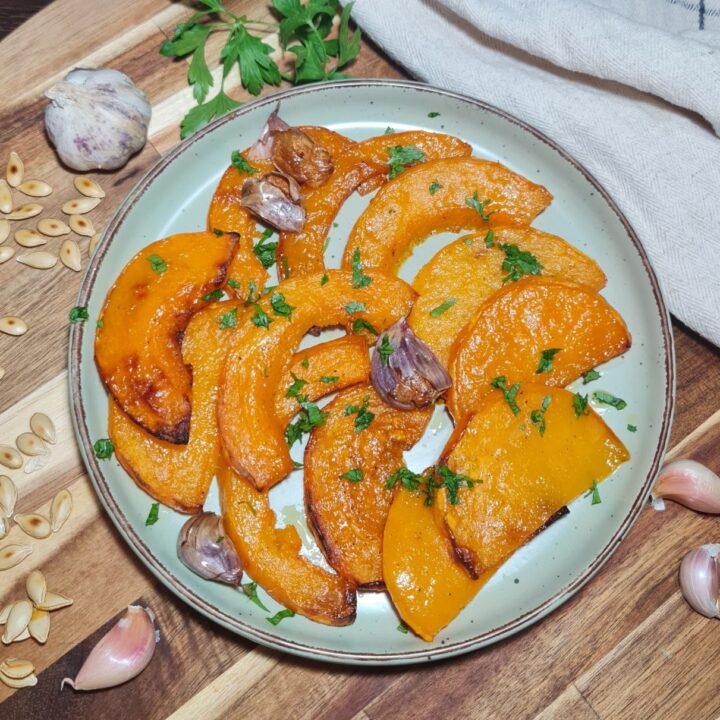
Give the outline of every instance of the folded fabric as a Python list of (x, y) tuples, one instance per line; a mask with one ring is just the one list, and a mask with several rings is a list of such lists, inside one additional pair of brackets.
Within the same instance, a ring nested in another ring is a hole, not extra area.
[(720, 346), (720, 272), (714, 268), (720, 253), (720, 121), (720, 2), (676, 0), (442, 0), (356, 0), (352, 14), (358, 24), (380, 47), (419, 80), (479, 98), (514, 115), (543, 131), (580, 161), (602, 183), (635, 228), (656, 269), (673, 315)]

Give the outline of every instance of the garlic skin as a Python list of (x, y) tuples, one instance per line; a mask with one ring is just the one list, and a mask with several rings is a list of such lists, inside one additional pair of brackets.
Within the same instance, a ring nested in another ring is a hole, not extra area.
[(239, 586), (243, 572), (242, 563), (234, 547), (225, 537), (222, 518), (211, 512), (203, 512), (189, 518), (183, 526), (178, 538), (177, 549), (178, 557), (188, 568), (203, 578), (228, 584), (235, 587)]
[(71, 168), (81, 171), (96, 169), (111, 170), (119, 168), (126, 164), (129, 158), (145, 145), (152, 108), (145, 95), (125, 73), (109, 69), (84, 69), (76, 68), (68, 73), (63, 80), (49, 89), (45, 94), (50, 101), (45, 110), (45, 125), (47, 133), (61, 160)]
[(662, 468), (652, 492), (653, 504), (660, 499), (670, 499), (696, 511), (713, 514), (720, 514), (720, 477), (706, 466), (692, 460), (684, 459), (669, 463)]
[(306, 212), (300, 201), (300, 193), (298, 185), (293, 178), (278, 172), (271, 172), (258, 177), (251, 177), (245, 180), (241, 189), (240, 205), (248, 209), (262, 221), (280, 231), (299, 232), (304, 226), (306, 218)]
[(720, 610), (718, 604), (718, 592), (719, 588), (718, 573), (718, 553), (720, 549), (720, 544), (706, 544), (687, 553), (681, 563), (679, 574), (680, 585), (683, 595), (690, 606), (697, 612), (709, 618), (715, 618), (720, 617)]
[(92, 650), (74, 680), (69, 678), (64, 678), (61, 683), (61, 691), (66, 683), (76, 691), (85, 691), (113, 687), (124, 683), (140, 674), (149, 663), (154, 653), (159, 636), (154, 626), (154, 614), (147, 608), (130, 605), (126, 613)]
[(279, 103), (269, 116), (259, 138), (249, 149), (246, 154), (249, 161), (259, 161), (270, 160), (275, 136), (279, 132), (288, 130), (292, 127), (279, 117), (280, 104)]
[[(426, 407), (432, 404), (453, 385), (450, 376), (429, 348), (411, 329), (404, 318), (394, 324), (378, 337), (371, 363), (371, 382), (384, 401), (396, 408), (407, 410)], [(385, 365), (378, 349), (384, 342), (386, 336), (393, 350)]]

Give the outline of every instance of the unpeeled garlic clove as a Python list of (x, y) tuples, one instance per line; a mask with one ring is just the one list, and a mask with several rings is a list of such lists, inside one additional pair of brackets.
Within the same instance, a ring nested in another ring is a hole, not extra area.
[(27, 514), (15, 514), (14, 519), (18, 526), (28, 535), (36, 539), (43, 539), (48, 537), (52, 531), (49, 520), (39, 513), (29, 513)]
[(27, 629), (31, 637), (41, 644), (45, 643), (49, 635), (50, 625), (50, 612), (36, 608), (33, 611), (33, 612)]
[(46, 414), (37, 412), (32, 415), (29, 422), (32, 432), (43, 440), (54, 445), (56, 441), (56, 430), (53, 422)]
[(76, 690), (93, 690), (117, 686), (135, 677), (147, 667), (154, 653), (158, 638), (154, 625), (154, 616), (149, 609), (130, 605), (126, 613), (108, 633), (95, 646), (81, 668), (74, 680), (66, 678), (61, 681), (61, 690), (66, 683)]
[(306, 211), (302, 204), (299, 186), (295, 180), (278, 172), (270, 172), (258, 177), (252, 176), (246, 179), (241, 188), (241, 196), (238, 202), (242, 207), (246, 208), (264, 222), (281, 231), (299, 232), (304, 227), (306, 219)]
[(687, 553), (681, 562), (679, 577), (682, 593), (686, 600), (695, 611), (707, 617), (712, 618), (720, 617), (720, 609), (718, 605), (718, 592), (719, 588), (718, 571), (718, 553), (720, 549), (720, 544), (706, 544)]
[(47, 591), (47, 583), (45, 577), (41, 571), (36, 569), (30, 573), (26, 579), (26, 591), (28, 596), (35, 606), (41, 606), (45, 598)]
[(72, 495), (67, 489), (63, 489), (56, 494), (52, 501), (50, 511), (50, 519), (53, 532), (58, 532), (62, 527), (68, 518), (72, 510)]
[(7, 619), (4, 632), (1, 639), (3, 644), (9, 644), (19, 638), (26, 631), (32, 615), (33, 606), (29, 600), (21, 600), (13, 604)]
[(670, 463), (664, 466), (660, 472), (652, 492), (653, 499), (670, 499), (691, 509), (701, 512), (716, 514), (720, 513), (720, 477), (706, 466), (698, 462), (688, 459), (682, 459)]

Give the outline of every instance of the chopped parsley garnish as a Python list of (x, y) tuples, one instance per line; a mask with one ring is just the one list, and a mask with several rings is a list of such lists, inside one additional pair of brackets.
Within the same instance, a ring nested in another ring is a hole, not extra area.
[(423, 161), (425, 157), (424, 153), (414, 146), (403, 146), (399, 145), (391, 148), (387, 148), (388, 154), (390, 158), (388, 162), (389, 174), (390, 179), (394, 178), (406, 169), (407, 166), (414, 163)]
[(285, 437), (289, 447), (293, 447), (294, 443), (301, 439), (302, 435), (308, 433), (315, 427), (325, 424), (328, 413), (322, 412), (316, 404), (308, 401), (302, 395), (297, 398), (302, 408), (296, 421), (288, 425), (285, 431)]
[(261, 307), (258, 303), (255, 303), (255, 313), (251, 319), (255, 326), (260, 327), (268, 328), (270, 323), (273, 321)]
[(626, 401), (613, 395), (610, 393), (603, 391), (595, 391), (593, 394), (593, 398), (596, 402), (613, 407), (618, 410), (623, 410), (627, 405)]
[(406, 467), (400, 468), (387, 479), (385, 487), (391, 490), (399, 481), (405, 489), (411, 492), (420, 492), (426, 495), (424, 505), (429, 506), (433, 504), (436, 490), (442, 488), (447, 489), (448, 499), (451, 504), (459, 504), (459, 497), (458, 492), (461, 487), (473, 488), (478, 481), (452, 471), (445, 464), (434, 469), (427, 470), (425, 475), (412, 472)]
[[(434, 488), (440, 488), (444, 487), (447, 491), (449, 503), (454, 505), (459, 504), (459, 499), (458, 492), (461, 487), (466, 487), (472, 489), (477, 481), (461, 474), (455, 473), (446, 466), (440, 465), (436, 471), (436, 476), (439, 475), (441, 479), (439, 483), (435, 480)], [(427, 499), (425, 504), (432, 504), (432, 501), (427, 503)]]
[(430, 111), (432, 112), (428, 112), (427, 117), (430, 118), (434, 118), (440, 116), (440, 112), (434, 111)]
[(633, 433), (637, 431), (637, 426), (630, 424), (627, 425), (627, 429), (629, 432), (633, 432)]
[(380, 344), (375, 348), (380, 357), (381, 365), (385, 367), (388, 365), (390, 356), (393, 354), (394, 350), (389, 340), (389, 336), (387, 334), (383, 336)]
[(159, 517), (159, 503), (155, 501), (151, 506), (147, 517), (145, 521), (145, 526), (152, 526), (158, 521)]
[(96, 328), (101, 329), (104, 327), (104, 321), (100, 319), (99, 318), (96, 322)]
[(268, 286), (264, 287), (261, 291), (261, 294), (264, 295), (272, 293), (277, 287), (276, 285), (274, 286)]
[(309, 365), (309, 361), (307, 356), (305, 356), (301, 362), (302, 367), (306, 369), (307, 369)]
[(345, 305), (345, 310), (348, 315), (351, 315), (357, 312), (361, 312), (365, 311), (366, 307), (364, 303), (360, 302), (353, 301)]
[(167, 264), (162, 257), (156, 254), (150, 254), (147, 259), (151, 265), (152, 270), (157, 273), (164, 273), (167, 269)]
[(584, 497), (592, 497), (591, 505), (600, 504), (602, 501), (600, 495), (597, 481), (593, 481), (591, 488), (585, 493)]
[(109, 438), (103, 438), (96, 441), (93, 446), (94, 453), (97, 459), (103, 460), (111, 457), (114, 451), (114, 444)]
[(362, 266), (360, 260), (360, 250), (356, 249), (353, 254), (352, 259), (352, 287), (358, 289), (370, 285), (372, 281), (372, 278), (364, 274), (362, 270)]
[(509, 389), (507, 386), (505, 376), (498, 376), (492, 380), (490, 384), (493, 388), (498, 389), (503, 393), (506, 401), (514, 415), (518, 415), (520, 411), (519, 407), (516, 402), (516, 397), (520, 389), (520, 384), (518, 383), (513, 384)]
[(384, 132), (385, 135), (392, 134), (396, 133), (395, 129), (389, 126), (387, 126)]
[(321, 376), (318, 381), (324, 384), (332, 384), (338, 381), (339, 377), (339, 376), (336, 375), (332, 376)]
[(295, 307), (290, 305), (285, 301), (285, 297), (279, 292), (274, 292), (271, 297), (270, 303), (274, 313), (277, 315), (290, 318)]
[(399, 481), (403, 487), (412, 492), (417, 491), (425, 479), (423, 475), (410, 471), (407, 467), (402, 467), (390, 475), (384, 486), (388, 489), (393, 489), (397, 483)]
[(504, 251), (506, 256), (502, 264), (502, 270), (509, 274), (503, 278), (502, 282), (512, 281), (514, 282), (526, 275), (540, 275), (541, 271), (543, 267), (532, 253), (520, 250), (517, 245), (511, 244), (502, 244), (498, 246)]
[(247, 161), (241, 154), (239, 150), (234, 150), (231, 154), (231, 164), (242, 173), (250, 175), (254, 174), (259, 171)]
[(401, 622), (397, 627), (396, 630), (404, 634), (408, 634), (409, 630), (408, 631), (408, 627)]
[(561, 348), (551, 348), (551, 349), (542, 350), (539, 363), (535, 373), (538, 374), (551, 372), (553, 368), (553, 359), (555, 355), (561, 351)]
[(89, 315), (87, 307), (81, 306), (74, 306), (69, 312), (68, 316), (70, 324), (75, 324), (81, 321), (89, 320)]
[(218, 228), (213, 228), (213, 232), (217, 237), (221, 237), (224, 233), (224, 231)]
[(358, 433), (367, 428), (373, 420), (375, 416), (374, 413), (368, 410), (369, 402), (369, 394), (363, 400), (361, 406), (353, 405), (346, 405), (344, 409), (344, 415), (348, 416), (353, 414), (357, 415), (354, 422), (355, 431)]
[(216, 289), (208, 293), (201, 298), (202, 300), (207, 302), (215, 300), (219, 300), (222, 296), (224, 292), (220, 289)]
[(575, 393), (573, 397), (573, 407), (577, 418), (583, 415), (587, 415), (589, 413), (588, 402), (588, 396), (584, 394), (584, 396), (579, 393)]
[(442, 315), (456, 303), (456, 298), (450, 298), (440, 305), (431, 310), (429, 313), (430, 317), (436, 318)]
[(257, 592), (257, 583), (253, 582), (245, 583), (240, 585), (243, 593), (248, 599), (259, 607), (264, 611), (269, 612), (269, 610), (262, 602), (259, 598)]
[(543, 436), (546, 428), (545, 417), (545, 413), (551, 401), (551, 396), (546, 395), (542, 401), (540, 410), (536, 409), (531, 411), (531, 422), (537, 426), (540, 436)]
[(373, 335), (378, 336), (379, 334), (377, 330), (366, 320), (362, 318), (356, 318), (352, 324), (352, 331), (355, 333), (359, 333), (363, 330), (367, 330), (369, 332)]
[(466, 205), (475, 210), (480, 216), (482, 220), (489, 222), (490, 220), (489, 214), (485, 209), (487, 205), (491, 202), (490, 200), (480, 201), (478, 196), (478, 192), (476, 190), (471, 197), (467, 197), (465, 200)]
[(256, 302), (258, 297), (255, 281), (251, 279), (248, 284), (248, 295), (245, 301), (245, 306), (248, 306)]
[(329, 278), (327, 274), (323, 274), (323, 275), (320, 280), (320, 285), (323, 286), (329, 281)]
[(434, 195), (437, 191), (443, 187), (436, 179), (435, 181), (434, 181), (430, 184), (429, 189), (429, 194)]
[(234, 307), (233, 309), (219, 316), (218, 321), (221, 329), (226, 329), (236, 327), (237, 323), (237, 317), (238, 309)]
[(278, 241), (272, 242), (268, 242), (273, 233), (272, 229), (267, 229), (253, 248), (253, 252), (257, 257), (265, 269), (272, 267), (276, 261), (276, 252), (278, 245)]
[(271, 624), (275, 626), (279, 624), (282, 620), (286, 618), (290, 618), (295, 616), (295, 612), (289, 609), (283, 609), (271, 617), (267, 617), (266, 620)]
[(290, 271), (287, 256), (283, 255), (282, 259), (283, 271), (283, 275), (284, 279), (286, 279), (290, 277)]
[(582, 374), (583, 384), (587, 384), (591, 382), (600, 378), (601, 374), (594, 369), (592, 369)]
[(291, 375), (293, 379), (293, 383), (289, 386), (286, 392), (286, 397), (293, 397), (297, 398), (300, 397), (300, 392), (307, 383), (308, 381), (301, 378), (298, 378), (295, 374), (291, 372)]
[(491, 248), (495, 246), (494, 237), (494, 231), (491, 227), (487, 232), (484, 238), (484, 243), (487, 248)]
[(238, 281), (232, 278), (228, 278), (225, 283), (230, 287), (234, 289), (240, 289), (242, 284)]
[(359, 482), (363, 480), (363, 474), (361, 469), (357, 468), (342, 474), (340, 477), (350, 482), (355, 483)]

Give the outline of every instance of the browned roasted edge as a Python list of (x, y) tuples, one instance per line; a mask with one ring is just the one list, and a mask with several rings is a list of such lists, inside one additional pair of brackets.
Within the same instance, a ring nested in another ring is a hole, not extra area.
[(334, 650), (301, 644), (253, 627), (213, 606), (190, 590), (154, 557), (114, 500), (94, 454), (82, 402), (82, 386), (80, 382), (80, 356), (84, 324), (71, 325), (69, 341), (69, 387), (74, 431), (80, 439), (79, 448), (99, 498), (116, 526), (136, 554), (166, 586), (186, 602), (211, 619), (251, 640), (301, 656), (339, 663), (378, 665), (403, 664), (446, 658), (488, 645), (502, 637), (520, 631), (562, 603), (583, 586), (608, 560), (635, 522), (647, 498), (667, 447), (674, 405), (675, 372), (673, 343), (669, 317), (657, 279), (635, 231), (602, 186), (587, 170), (544, 134), (498, 108), (468, 96), (410, 81), (370, 79), (333, 82), (306, 86), (274, 94), (244, 106), (219, 119), (178, 145), (156, 163), (130, 193), (107, 226), (102, 242), (86, 269), (78, 295), (77, 305), (87, 305), (100, 264), (106, 253), (108, 244), (125, 218), (153, 180), (178, 156), (204, 135), (235, 118), (290, 97), (338, 88), (343, 90), (353, 87), (391, 87), (453, 98), (489, 112), (523, 129), (551, 148), (586, 178), (615, 214), (627, 233), (643, 265), (653, 292), (661, 324), (666, 361), (665, 405), (658, 444), (649, 472), (622, 525), (586, 570), (552, 597), (514, 620), (468, 640), (424, 650), (393, 653), (362, 653)]

